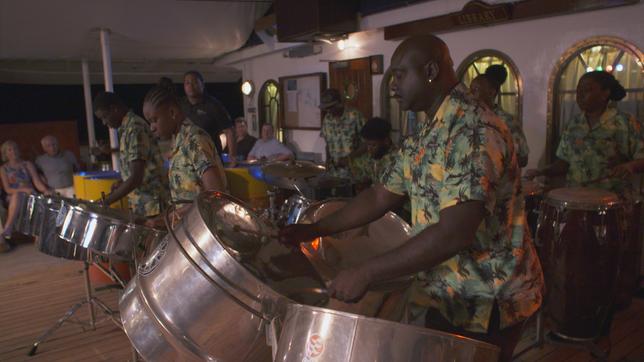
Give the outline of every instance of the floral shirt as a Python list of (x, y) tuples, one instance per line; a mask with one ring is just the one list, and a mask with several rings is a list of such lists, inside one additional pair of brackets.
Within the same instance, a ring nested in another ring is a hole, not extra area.
[(354, 180), (361, 181), (367, 181), (371, 183), (382, 183), (382, 180), (385, 174), (385, 170), (393, 163), (398, 152), (397, 148), (391, 145), (391, 149), (379, 159), (374, 159), (367, 153), (364, 154), (352, 160), (352, 175)]
[(168, 199), (167, 190), (167, 176), (163, 169), (163, 161), (158, 144), (145, 120), (138, 116), (130, 110), (124, 118), (122, 123), (118, 130), (120, 136), (119, 145), (119, 156), (122, 178), (127, 179), (131, 177), (130, 162), (137, 160), (145, 161), (144, 174), (142, 184), (127, 195), (129, 204), (135, 214), (146, 216), (152, 216), (160, 214)]
[(641, 124), (633, 116), (610, 107), (602, 114), (598, 123), (591, 128), (584, 114), (579, 114), (570, 121), (563, 132), (555, 155), (569, 164), (567, 176), (567, 182), (569, 186), (585, 186), (602, 188), (628, 197), (633, 192), (631, 180), (624, 180), (616, 178), (606, 178), (610, 170), (618, 164), (638, 159), (644, 158), (644, 135)]
[(519, 159), (523, 158), (527, 159), (529, 153), (529, 149), (527, 143), (521, 124), (514, 117), (508, 113), (504, 111), (497, 105), (493, 108), (494, 113), (504, 121), (508, 127), (511, 133), (514, 144), (515, 150)]
[[(321, 136), (325, 139), (331, 161), (336, 162), (341, 158), (349, 156), (360, 144), (360, 132), (365, 123), (365, 117), (356, 109), (346, 106), (341, 117), (334, 117), (330, 112), (326, 113), (322, 123)], [(348, 168), (341, 168), (336, 166), (329, 169), (329, 174), (334, 176), (341, 177), (350, 178), (351, 174)]]
[(417, 234), (429, 226), (439, 222), (439, 211), (469, 200), (476, 200), (484, 202), (487, 213), (478, 230), (473, 244), (439, 265), (418, 274), (416, 282), (411, 286), (407, 319), (418, 320), (428, 308), (436, 309), (455, 326), (474, 332), (487, 332), (493, 304), (497, 303), (500, 311), (501, 329), (528, 318), (538, 309), (542, 300), (543, 276), (527, 225), (516, 156), (508, 127), (486, 107), (476, 101), (462, 84), (454, 88), (442, 103), (434, 118), (419, 125), (419, 131), (405, 140), (393, 164), (387, 171), (383, 180), (386, 188), (393, 193), (409, 195), (411, 201), (413, 233)]
[(185, 119), (182, 123), (179, 131), (175, 138), (175, 141), (170, 162), (169, 175), (171, 195), (173, 202), (194, 200), (201, 191), (201, 178), (204, 172), (211, 167), (215, 167), (219, 173), (219, 176), (225, 186), (226, 180), (221, 161), (218, 155), (214, 144), (209, 134), (201, 128), (197, 126), (188, 119)]

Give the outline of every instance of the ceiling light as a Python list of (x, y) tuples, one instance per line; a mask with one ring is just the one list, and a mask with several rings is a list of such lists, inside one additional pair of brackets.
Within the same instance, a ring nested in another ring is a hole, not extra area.
[(346, 47), (346, 41), (343, 39), (342, 39), (337, 42), (337, 46), (339, 50), (344, 50)]

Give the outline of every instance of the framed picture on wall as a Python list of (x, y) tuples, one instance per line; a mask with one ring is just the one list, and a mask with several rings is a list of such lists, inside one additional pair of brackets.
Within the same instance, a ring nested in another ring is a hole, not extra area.
[(371, 74), (383, 74), (384, 72), (384, 62), (383, 55), (375, 55), (369, 57), (370, 63)]
[(280, 77), (279, 82), (281, 90), (282, 102), (280, 102), (281, 108), (280, 127), (286, 129), (301, 129), (316, 130), (321, 128), (322, 115), (319, 108), (320, 96), (322, 92), (327, 86), (327, 80), (326, 73), (313, 73), (308, 74)]

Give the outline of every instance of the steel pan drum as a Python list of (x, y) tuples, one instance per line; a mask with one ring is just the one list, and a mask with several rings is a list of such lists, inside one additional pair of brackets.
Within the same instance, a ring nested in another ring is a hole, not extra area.
[(34, 207), (33, 202), (30, 202), (30, 198), (36, 196), (32, 194), (27, 194), (21, 192), (17, 194), (17, 211), (15, 223), (14, 225), (15, 231), (27, 235), (31, 235), (33, 219)]
[[(411, 227), (395, 213), (389, 212), (381, 218), (365, 226), (330, 236), (320, 238), (312, 242), (301, 244), (305, 254), (310, 255), (313, 265), (317, 267), (323, 279), (332, 280), (340, 269), (344, 269), (361, 263), (375, 256), (383, 254), (405, 243), (411, 237)], [(340, 209), (346, 204), (348, 200), (336, 199), (316, 203), (308, 207), (301, 218), (300, 223), (314, 223)]]
[(126, 260), (132, 259), (134, 250), (138, 245), (145, 245), (154, 244), (165, 236), (165, 232), (132, 223), (128, 214), (122, 211), (101, 207), (90, 203), (81, 205), (70, 205), (61, 211), (62, 221), (59, 232), (59, 237), (67, 241), (114, 258)]
[(283, 315), (286, 299), (271, 288), (265, 281), (267, 270), (263, 270), (263, 264), (249, 262), (259, 250), (270, 232), (257, 215), (234, 198), (217, 192), (207, 192), (200, 194), (181, 221), (138, 269), (138, 274), (129, 284), (120, 301), (120, 313), (124, 328), (132, 344), (143, 358), (148, 361), (211, 360), (223, 361), (270, 360), (272, 352), (266, 343), (265, 328), (276, 315)]
[(616, 291), (616, 282), (620, 252), (623, 247), (625, 232), (624, 222), (626, 218), (624, 206), (615, 194), (601, 189), (583, 188), (561, 188), (550, 191), (544, 200), (537, 233), (536, 244), (542, 263), (547, 287), (545, 314), (553, 321), (552, 331), (563, 338), (579, 340), (590, 340), (599, 337), (603, 325), (612, 307)]
[(36, 249), (46, 254), (57, 257), (73, 260), (87, 260), (87, 249), (78, 245), (72, 244), (58, 237), (58, 228), (62, 220), (59, 218), (60, 210), (68, 205), (78, 205), (78, 201), (55, 196), (50, 197), (44, 197), (37, 207), (42, 208), (42, 212), (38, 211), (42, 216), (42, 220), (41, 227), (35, 242)]
[[(357, 265), (371, 258), (385, 253), (403, 244), (411, 237), (411, 227), (395, 213), (389, 212), (381, 218), (365, 226), (330, 236), (319, 238), (311, 242), (300, 244), (303, 252), (311, 262), (323, 280), (327, 282), (332, 281), (340, 270)], [(373, 317), (377, 315), (383, 318), (397, 318), (392, 315), (378, 314), (383, 304), (388, 298), (389, 292), (402, 290), (409, 285), (411, 278), (401, 278), (385, 283), (389, 287), (376, 291), (370, 291), (357, 303), (344, 303), (335, 299), (331, 300), (323, 307)], [(338, 199), (314, 203), (307, 209), (301, 218), (300, 223), (314, 223), (338, 210), (346, 204), (348, 200)]]
[(384, 362), (427, 361), (438, 362), (497, 361), (500, 350), (496, 346), (460, 336), (414, 326), (319, 308), (293, 304), (288, 306), (287, 313), (283, 321), (275, 361), (287, 362), (316, 361), (332, 362), (339, 361), (345, 362), (380, 361)]
[(285, 225), (289, 225), (298, 223), (305, 211), (310, 205), (312, 202), (308, 199), (299, 195), (293, 195), (284, 202), (280, 211), (280, 217), (277, 224)]

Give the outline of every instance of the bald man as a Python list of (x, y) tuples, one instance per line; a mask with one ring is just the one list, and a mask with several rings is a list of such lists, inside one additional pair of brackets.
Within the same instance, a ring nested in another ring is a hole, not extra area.
[(41, 139), (41, 146), (45, 153), (37, 157), (35, 161), (36, 165), (41, 173), (45, 176), (46, 182), (56, 192), (65, 197), (72, 198), (74, 194), (73, 183), (73, 173), (79, 170), (79, 165), (73, 153), (67, 150), (63, 151), (59, 150), (59, 144), (57, 138), (51, 135), (47, 135)]
[(407, 292), (405, 321), (498, 344), (502, 351), (501, 361), (510, 361), (524, 323), (541, 305), (543, 288), (542, 271), (526, 223), (517, 162), (511, 135), (506, 125), (485, 106), (475, 100), (466, 87), (457, 81), (447, 46), (437, 37), (426, 35), (409, 38), (399, 45), (391, 59), (393, 82), (391, 87), (403, 110), (425, 111), (428, 117), (415, 134), (406, 139), (381, 182), (359, 195), (338, 212), (314, 224), (288, 226), (280, 232), (280, 239), (286, 243), (294, 243), (355, 228), (377, 219), (400, 204), (407, 194), (411, 200), (413, 235), (404, 245), (360, 265), (341, 271), (331, 284), (329, 290), (335, 298), (345, 301), (357, 301), (363, 296), (371, 284), (410, 274), (416, 275), (415, 281)]

